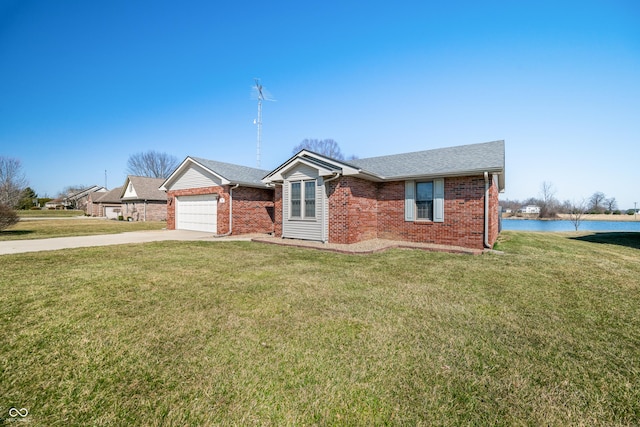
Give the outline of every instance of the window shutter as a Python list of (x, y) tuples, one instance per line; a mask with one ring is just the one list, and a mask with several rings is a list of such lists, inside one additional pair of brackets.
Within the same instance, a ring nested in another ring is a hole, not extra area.
[(436, 179), (433, 181), (434, 185), (434, 222), (444, 222), (444, 179)]
[(415, 216), (414, 212), (415, 208), (415, 181), (405, 181), (405, 221), (415, 221)]

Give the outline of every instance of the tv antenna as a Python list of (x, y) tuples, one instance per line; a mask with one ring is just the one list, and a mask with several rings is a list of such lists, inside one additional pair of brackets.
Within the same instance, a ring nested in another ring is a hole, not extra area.
[(253, 121), (257, 126), (257, 167), (260, 168), (261, 152), (262, 128), (262, 100), (275, 101), (270, 95), (266, 89), (264, 89), (258, 78), (254, 78), (255, 86), (253, 87), (253, 91), (258, 101), (258, 114), (257, 119)]

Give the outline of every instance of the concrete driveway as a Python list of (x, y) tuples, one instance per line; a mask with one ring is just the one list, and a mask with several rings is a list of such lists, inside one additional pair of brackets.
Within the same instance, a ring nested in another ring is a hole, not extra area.
[(71, 248), (101, 246), (173, 240), (178, 241), (201, 240), (217, 241), (240, 240), (251, 240), (251, 236), (225, 237), (214, 237), (211, 233), (182, 230), (155, 230), (151, 231), (140, 231), (115, 234), (41, 239), (4, 241), (0, 242), (0, 255), (30, 252), (47, 251)]

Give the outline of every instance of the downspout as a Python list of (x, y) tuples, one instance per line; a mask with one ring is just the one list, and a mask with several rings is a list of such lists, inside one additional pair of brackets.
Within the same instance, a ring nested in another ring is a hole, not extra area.
[[(327, 187), (326, 184), (331, 181), (335, 180), (341, 176), (340, 172), (335, 172), (333, 176), (328, 179), (325, 179), (323, 183), (325, 187), (325, 193), (326, 197), (323, 198), (323, 213), (329, 210), (325, 210), (325, 205), (328, 201)], [(323, 243), (327, 243), (329, 239), (329, 236), (327, 235)]]
[(229, 230), (227, 233), (214, 235), (216, 236), (214, 237), (225, 237), (231, 235), (232, 233), (233, 220), (232, 215), (233, 190), (238, 188), (240, 184), (236, 184), (235, 186), (230, 188), (229, 195)]
[(490, 187), (489, 184), (489, 176), (487, 170), (484, 173), (485, 186), (484, 205), (484, 244), (485, 248), (491, 248), (491, 245), (489, 243), (489, 192)]
[(143, 221), (146, 222), (147, 205), (147, 201), (145, 198), (144, 202), (143, 217)]

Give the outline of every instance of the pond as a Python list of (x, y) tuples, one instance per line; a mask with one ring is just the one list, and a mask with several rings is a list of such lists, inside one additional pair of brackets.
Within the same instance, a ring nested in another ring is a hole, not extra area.
[[(518, 219), (502, 219), (502, 230), (525, 231), (552, 232), (558, 232), (575, 231), (575, 226), (570, 220), (540, 220)], [(599, 221), (585, 220), (580, 223), (578, 231), (619, 232), (640, 232), (640, 221)]]

